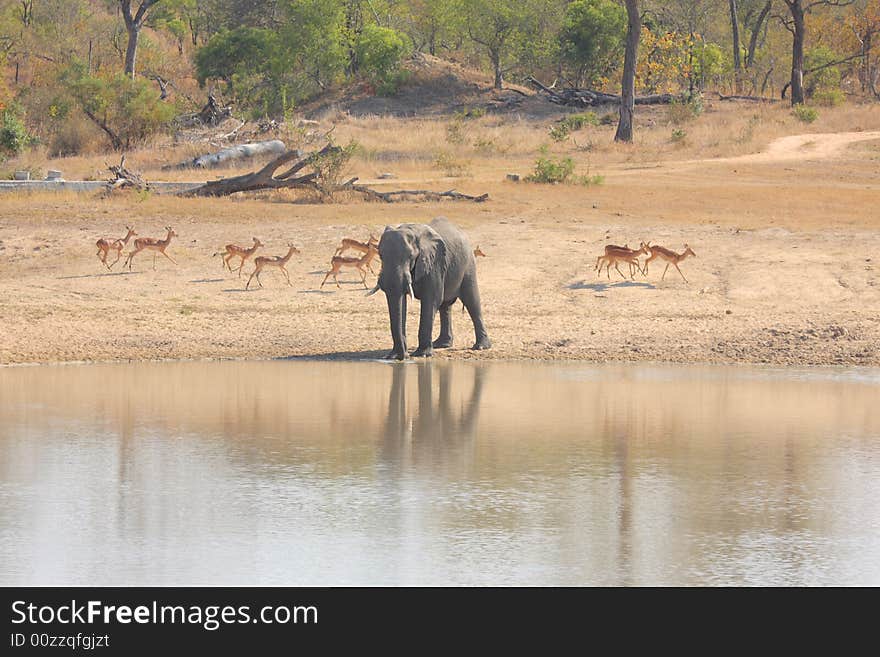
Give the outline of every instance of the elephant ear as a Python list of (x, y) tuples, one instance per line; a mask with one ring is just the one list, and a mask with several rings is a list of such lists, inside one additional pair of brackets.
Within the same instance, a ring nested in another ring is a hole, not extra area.
[(446, 244), (438, 233), (429, 227), (419, 236), (418, 247), (418, 255), (415, 263), (414, 280), (419, 280), (438, 270), (445, 271), (446, 263)]

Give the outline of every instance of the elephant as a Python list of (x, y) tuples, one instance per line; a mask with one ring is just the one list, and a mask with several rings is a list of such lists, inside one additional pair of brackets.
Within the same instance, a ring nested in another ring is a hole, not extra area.
[[(453, 345), (451, 309), (456, 300), (461, 299), (473, 322), (475, 331), (474, 350), (490, 349), (491, 343), (483, 322), (473, 249), (464, 233), (446, 218), (438, 217), (429, 224), (403, 224), (396, 227), (386, 226), (378, 245), (382, 266), (377, 285), (367, 294), (372, 294), (380, 289), (385, 292), (389, 313), (393, 347), (388, 359), (404, 360), (407, 356), (406, 327), (407, 295), (419, 299), (421, 304), (418, 347), (411, 356), (432, 356), (434, 348), (447, 348)], [(432, 342), (434, 317), (440, 311), (440, 336)]]

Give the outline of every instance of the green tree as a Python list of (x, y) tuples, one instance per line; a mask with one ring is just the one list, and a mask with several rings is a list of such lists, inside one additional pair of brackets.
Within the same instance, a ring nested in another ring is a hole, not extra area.
[(404, 56), (409, 49), (403, 35), (392, 29), (369, 24), (362, 29), (355, 47), (360, 70), (380, 85), (393, 85), (397, 71)]
[(491, 64), (494, 75), (494, 88), (502, 89), (504, 73), (514, 68), (516, 53), (527, 53), (529, 49), (526, 44), (541, 41), (544, 25), (543, 19), (550, 8), (546, 1), (536, 0), (518, 0), (514, 3), (507, 0), (463, 0), (463, 16), (469, 38), (484, 50)]
[(237, 104), (250, 109), (255, 116), (283, 116), (292, 105), (324, 89), (341, 75), (345, 61), (342, 24), (343, 16), (341, 4), (322, 0), (288, 0), (281, 9), (279, 23), (275, 28), (241, 27), (216, 33), (195, 55), (197, 78), (201, 86), (210, 80), (222, 81)]
[(561, 56), (565, 64), (571, 67), (573, 80), (577, 86), (595, 85), (601, 77), (606, 77), (619, 65), (624, 49), (624, 43), (627, 26), (627, 19), (625, 9), (611, 0), (575, 0), (566, 8), (560, 35)]
[(456, 3), (446, 0), (411, 0), (405, 4), (406, 9), (401, 18), (403, 29), (411, 39), (414, 47), (417, 51), (425, 51), (435, 56), (445, 39), (454, 38), (460, 33), (460, 27)]
[(271, 60), (278, 54), (278, 34), (271, 30), (249, 27), (241, 27), (234, 30), (224, 30), (214, 35), (207, 44), (198, 50), (195, 58), (197, 78), (200, 85), (204, 85), (207, 80), (212, 79), (223, 81), (227, 84), (229, 92), (235, 93), (234, 85), (236, 78), (245, 78), (266, 72), (269, 68)]
[(88, 75), (83, 65), (73, 65), (62, 74), (61, 79), (71, 95), (87, 117), (106, 134), (114, 150), (126, 150), (168, 125), (177, 112), (172, 104), (162, 102), (158, 93), (147, 80), (139, 78), (133, 79), (124, 74), (116, 74), (108, 77)]

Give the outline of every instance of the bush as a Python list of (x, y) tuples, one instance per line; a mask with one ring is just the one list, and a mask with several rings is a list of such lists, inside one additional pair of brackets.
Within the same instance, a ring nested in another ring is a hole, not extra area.
[(27, 130), (23, 122), (21, 114), (16, 108), (9, 107), (0, 111), (0, 155), (8, 157), (16, 156), (25, 150), (27, 147), (36, 142), (36, 138), (31, 135)]
[(667, 106), (667, 120), (674, 125), (681, 125), (694, 119), (703, 112), (703, 105), (702, 96), (696, 95), (689, 99), (683, 100), (675, 100)]
[(472, 143), (474, 150), (482, 154), (490, 154), (496, 150), (497, 146), (492, 138), (478, 137)]
[(446, 141), (453, 144), (464, 144), (467, 140), (467, 130), (463, 123), (462, 119), (457, 116), (446, 126)]
[(549, 135), (553, 140), (557, 142), (561, 142), (567, 139), (570, 135), (570, 131), (568, 127), (562, 124), (557, 124), (552, 126), (549, 131)]
[(326, 196), (332, 196), (334, 190), (339, 187), (342, 181), (342, 177), (351, 159), (360, 149), (358, 143), (352, 140), (344, 147), (315, 158), (311, 164), (312, 169), (317, 173), (317, 185), (320, 192)]
[(455, 113), (455, 118), (463, 120), (470, 119), (475, 119), (482, 118), (486, 113), (486, 109), (482, 107), (469, 107)]
[(813, 102), (819, 105), (827, 107), (835, 107), (844, 103), (846, 98), (844, 93), (839, 89), (822, 89), (814, 93), (812, 97)]
[(792, 112), (797, 119), (805, 123), (812, 123), (818, 119), (819, 115), (818, 111), (814, 108), (802, 104), (795, 106)]
[(573, 132), (581, 129), (587, 125), (597, 126), (599, 123), (598, 117), (594, 112), (590, 111), (582, 114), (573, 114), (564, 118), (559, 122)]
[(555, 159), (548, 155), (548, 150), (545, 146), (541, 148), (541, 155), (536, 162), (534, 172), (524, 179), (529, 182), (549, 184), (567, 184), (598, 185), (604, 181), (604, 177), (599, 175), (575, 175), (575, 161), (570, 157)]
[(600, 118), (599, 123), (604, 126), (613, 125), (617, 123), (619, 117), (615, 114), (610, 112), (605, 114)]
[(393, 29), (371, 24), (367, 24), (359, 35), (355, 45), (355, 49), (359, 70), (376, 84), (377, 91), (383, 89), (396, 91), (397, 87), (404, 79), (397, 74), (401, 61), (408, 51), (407, 41), (402, 34)]
[(574, 173), (575, 164), (572, 158), (568, 157), (560, 159), (554, 159), (548, 156), (545, 149), (544, 154), (536, 162), (535, 169), (533, 173), (525, 178), (530, 182), (551, 184), (564, 183), (569, 182)]
[(452, 177), (459, 177), (468, 175), (470, 172), (469, 168), (470, 162), (465, 160), (460, 160), (453, 154), (448, 151), (440, 150), (435, 153), (433, 164), (435, 168), (442, 170), (444, 175)]
[(80, 67), (72, 66), (64, 75), (65, 84), (88, 118), (110, 137), (113, 148), (117, 150), (127, 149), (168, 126), (177, 112), (175, 106), (160, 99), (159, 94), (149, 81), (141, 78), (133, 79), (121, 73), (109, 77), (89, 76)]
[(551, 127), (549, 132), (550, 136), (554, 141), (561, 142), (568, 138), (570, 133), (581, 129), (587, 125), (598, 126), (600, 121), (594, 111), (581, 114), (573, 114), (565, 117), (557, 122), (557, 124)]
[(62, 121), (49, 142), (49, 156), (58, 157), (78, 155), (94, 149), (94, 146), (102, 140), (101, 134), (97, 132), (96, 127), (80, 117), (72, 115)]
[(673, 130), (671, 136), (671, 141), (674, 143), (683, 143), (687, 136), (687, 133), (683, 129), (677, 128)]
[(825, 66), (827, 67), (805, 76), (804, 89), (808, 97), (815, 99), (817, 95), (821, 95), (828, 92), (839, 91), (841, 82), (841, 75), (839, 67), (827, 65), (839, 59), (837, 55), (826, 46), (819, 46), (807, 51), (805, 58), (805, 69), (811, 69)]

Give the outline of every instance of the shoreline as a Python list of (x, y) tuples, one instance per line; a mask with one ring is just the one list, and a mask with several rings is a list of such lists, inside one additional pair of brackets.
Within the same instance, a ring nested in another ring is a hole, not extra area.
[[(610, 169), (603, 185), (588, 187), (506, 183), (489, 172), (464, 184), (465, 191), (488, 191), (491, 203), (364, 203), (301, 205), (282, 198), (198, 199), (32, 195), (6, 196), (0, 232), (0, 364), (257, 359), (353, 360), (384, 355), (391, 345), (385, 299), (368, 297), (356, 276), (346, 272), (339, 286), (319, 286), (340, 238), (380, 235), (385, 225), (449, 217), (488, 255), (476, 264), (485, 320), (494, 348), (485, 352), (469, 352), (474, 331), (458, 305), (452, 310), (456, 349), (434, 352), (437, 361), (573, 361), (591, 363), (745, 364), (790, 367), (880, 367), (880, 277), (874, 245), (880, 244), (880, 175), (876, 151), (847, 149), (816, 159), (768, 165), (767, 157), (732, 163), (680, 164), (632, 175)], [(597, 275), (593, 268), (606, 243), (638, 245), (648, 240), (679, 252), (689, 243), (696, 255), (680, 264), (686, 280), (653, 264), (648, 275), (631, 280)], [(97, 237), (122, 235), (125, 225), (135, 226), (139, 236), (161, 236), (170, 224), (178, 234), (168, 250), (176, 263), (139, 256), (132, 271), (106, 270), (94, 253)], [(264, 287), (244, 290), (252, 262), (241, 277), (223, 270), (214, 254), (227, 243), (246, 244), (256, 235), (265, 245), (257, 255), (275, 256), (293, 242), (301, 252), (288, 263), (291, 286), (276, 272), (263, 277)], [(419, 304), (412, 304), (408, 318), (410, 338), (415, 339)]]

